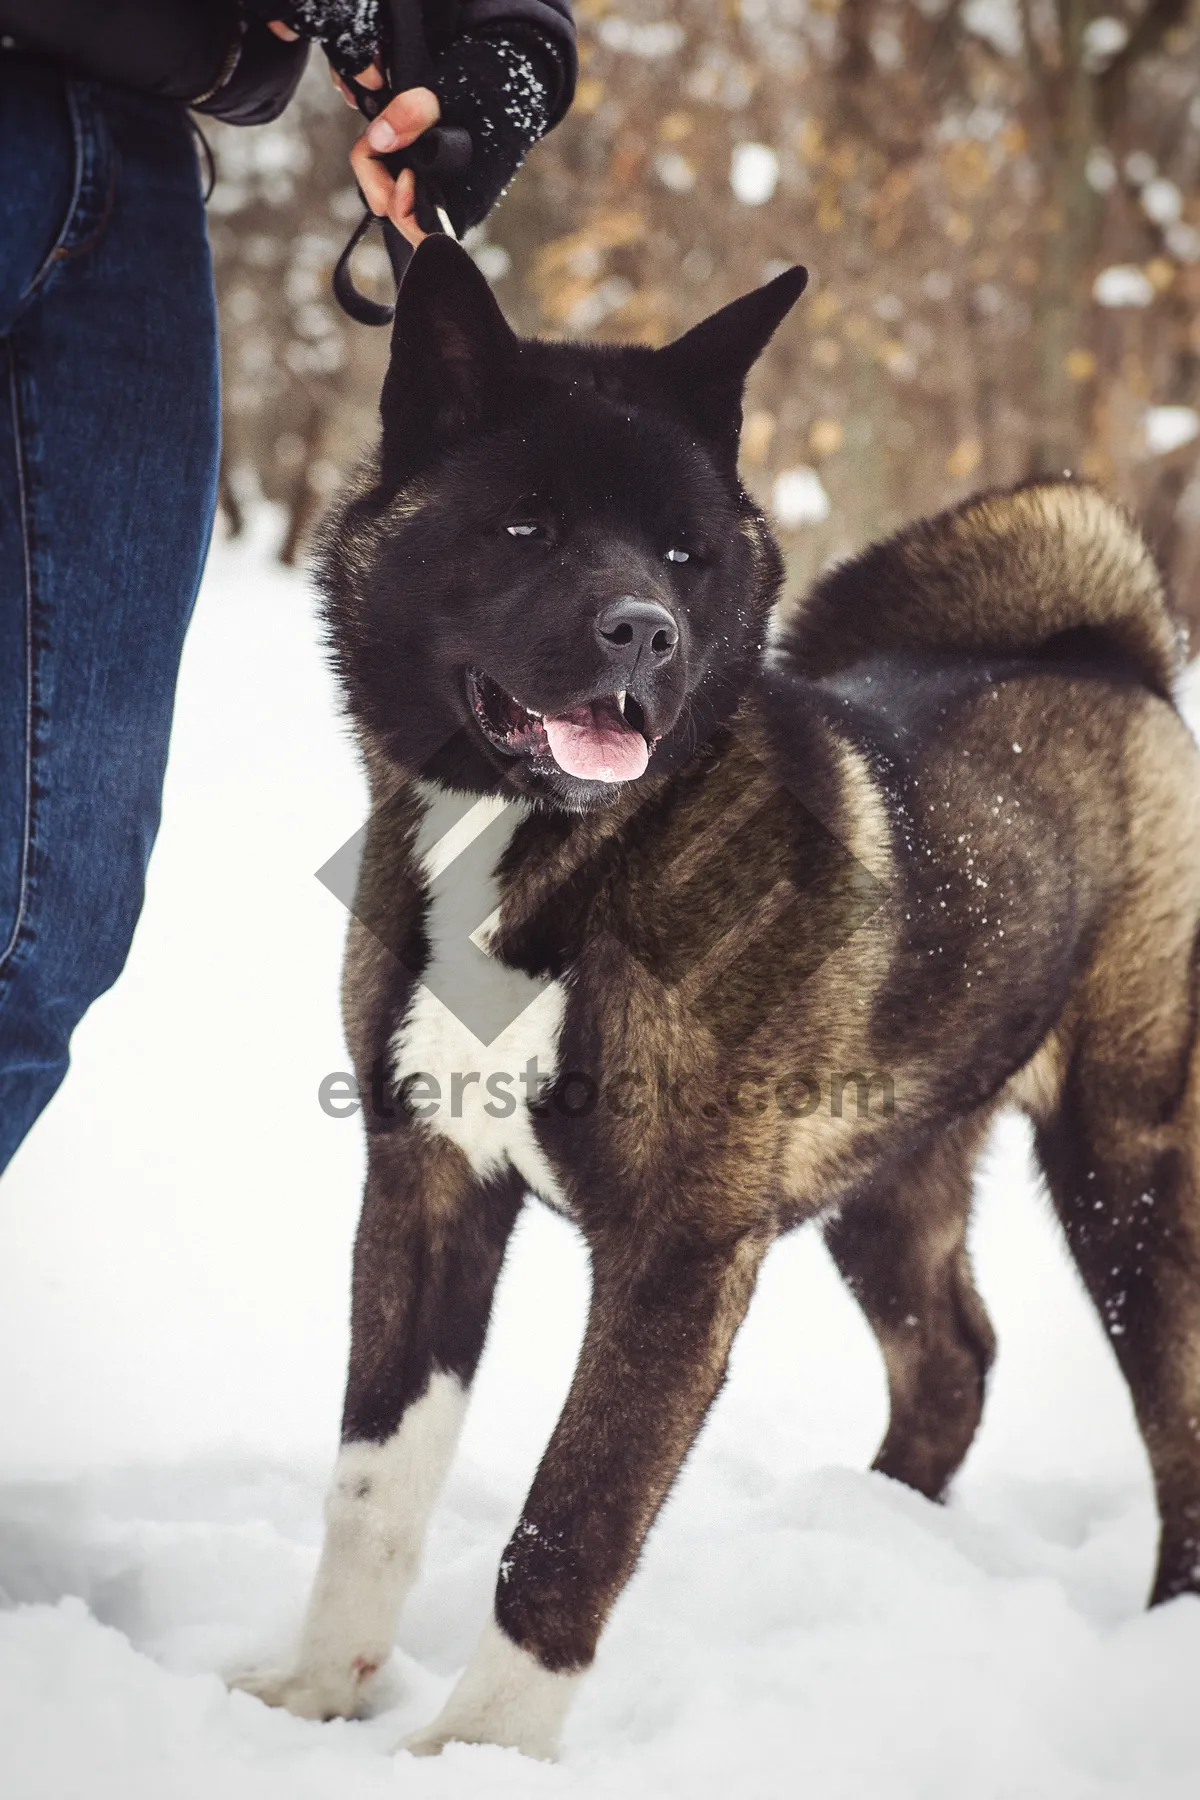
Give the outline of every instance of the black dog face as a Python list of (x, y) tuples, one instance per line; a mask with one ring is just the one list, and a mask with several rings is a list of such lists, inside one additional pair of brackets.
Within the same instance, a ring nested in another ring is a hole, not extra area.
[(382, 405), (383, 439), (375, 482), (344, 505), (326, 530), (321, 562), (334, 650), (352, 712), (392, 762), (455, 786), (490, 792), (506, 785), (534, 801), (578, 811), (602, 803), (627, 783), (677, 765), (734, 705), (758, 653), (782, 572), (778, 552), (738, 481), (736, 463), (744, 376), (806, 283), (799, 268), (733, 304), (663, 351), (523, 342), (512, 334), (469, 256), (445, 239), (429, 239), (413, 259), (400, 296)]

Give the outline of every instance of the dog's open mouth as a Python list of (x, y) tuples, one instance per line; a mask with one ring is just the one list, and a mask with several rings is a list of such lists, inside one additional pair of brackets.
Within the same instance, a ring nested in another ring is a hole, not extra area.
[(529, 758), (583, 780), (612, 783), (635, 779), (645, 772), (653, 746), (645, 734), (645, 717), (631, 694), (625, 691), (598, 698), (559, 716), (542, 714), (524, 706), (487, 675), (471, 669), (467, 677), (468, 694), (476, 721), (490, 743), (509, 756)]

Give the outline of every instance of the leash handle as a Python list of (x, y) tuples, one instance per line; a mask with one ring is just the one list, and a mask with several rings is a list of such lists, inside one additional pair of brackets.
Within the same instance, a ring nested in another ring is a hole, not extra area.
[[(469, 134), (459, 127), (434, 127), (408, 148), (381, 159), (395, 177), (403, 167), (412, 167), (417, 175), (415, 215), (421, 230), (453, 235), (447, 216), (431, 197), (431, 188), (436, 192), (443, 177), (463, 173), (469, 162), (472, 148)], [(332, 275), (332, 291), (340, 308), (358, 323), (377, 327), (389, 324), (394, 316), (394, 305), (373, 301), (355, 286), (351, 270), (352, 255), (373, 224), (380, 223), (397, 290), (414, 250), (388, 218), (378, 219), (364, 204), (364, 213), (340, 255)]]
[[(414, 217), (422, 232), (455, 235), (442, 202), (445, 182), (466, 172), (474, 147), (466, 129), (437, 124), (427, 129), (413, 144), (378, 158), (394, 180), (405, 167), (414, 174)], [(384, 86), (374, 91), (351, 84), (359, 109), (367, 120), (375, 118), (396, 94), (413, 87), (431, 85), (435, 72), (424, 33), (418, 0), (391, 0)], [(388, 325), (394, 316), (394, 306), (372, 301), (355, 287), (350, 266), (353, 253), (376, 218), (364, 202), (364, 217), (356, 227), (337, 262), (331, 279), (334, 296), (342, 310), (357, 322), (374, 326)], [(388, 218), (381, 221), (385, 244), (398, 290), (413, 249)]]
[[(336, 302), (346, 314), (358, 323), (370, 326), (383, 326), (389, 324), (394, 315), (394, 306), (374, 301), (357, 289), (354, 283), (350, 266), (353, 253), (375, 221), (375, 215), (365, 207), (364, 212), (341, 253), (332, 274), (332, 289)], [(385, 240), (398, 286), (405, 265), (397, 266), (397, 258), (392, 256), (391, 237), (403, 240), (395, 228), (385, 221)]]

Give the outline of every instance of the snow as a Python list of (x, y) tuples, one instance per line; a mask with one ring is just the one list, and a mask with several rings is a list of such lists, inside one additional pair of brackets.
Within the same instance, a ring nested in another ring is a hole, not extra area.
[(637, 23), (611, 13), (599, 21), (596, 30), (601, 42), (611, 50), (633, 54), (648, 60), (656, 60), (675, 54), (683, 44), (685, 35), (681, 25), (668, 21)]
[(1125, 22), (1110, 15), (1105, 15), (1093, 19), (1087, 24), (1082, 35), (1083, 60), (1086, 67), (1093, 72), (1103, 70), (1123, 50), (1129, 39), (1129, 30)]
[(1156, 224), (1165, 227), (1175, 224), (1181, 219), (1183, 208), (1183, 197), (1177, 185), (1169, 179), (1159, 176), (1149, 181), (1143, 188), (1140, 195), (1140, 203), (1144, 212)]
[(1024, 42), (1024, 33), (1018, 0), (965, 0), (960, 10), (960, 17), (967, 31), (982, 39), (1001, 55), (1013, 57), (1020, 55)]
[(1085, 165), (1085, 178), (1094, 192), (1106, 194), (1112, 191), (1117, 181), (1117, 172), (1114, 160), (1108, 149), (1102, 146), (1093, 146), (1088, 153)]
[(1151, 304), (1154, 298), (1154, 286), (1141, 269), (1134, 265), (1112, 265), (1098, 273), (1092, 291), (1095, 302), (1106, 307), (1142, 307)]
[(1167, 454), (1193, 441), (1200, 433), (1200, 417), (1195, 408), (1184, 405), (1163, 405), (1147, 409), (1143, 424), (1147, 449), (1153, 455)]
[(611, 314), (620, 310), (633, 297), (635, 290), (632, 283), (623, 277), (614, 275), (607, 278), (581, 296), (572, 306), (565, 321), (570, 330), (581, 333), (592, 331)]
[(505, 247), (497, 243), (483, 242), (472, 250), (473, 259), (489, 282), (494, 284), (505, 278), (510, 272), (512, 265), (511, 255)]
[(1143, 150), (1135, 150), (1126, 156), (1123, 166), (1127, 177), (1133, 184), (1140, 187), (1153, 180), (1157, 173), (1157, 164), (1153, 156)]
[(1142, 1613), (1155, 1539), (1149, 1478), (1124, 1389), (1030, 1178), (1025, 1130), (1003, 1124), (980, 1184), (976, 1266), (1002, 1342), (982, 1432), (946, 1509), (866, 1471), (885, 1416), (879, 1356), (816, 1238), (801, 1233), (773, 1251), (716, 1409), (616, 1613), (554, 1769), (496, 1749), (455, 1747), (428, 1763), (388, 1755), (398, 1737), (434, 1714), (488, 1609), (497, 1561), (567, 1384), (587, 1297), (585, 1258), (566, 1224), (532, 1208), (514, 1244), (469, 1422), (376, 1717), (364, 1723), (304, 1724), (225, 1689), (219, 1674), (281, 1649), (296, 1625), (317, 1551), (323, 1485), (336, 1443), (350, 1249), (362, 1163), (357, 1122), (327, 1118), (315, 1098), (322, 1077), (346, 1066), (335, 1006), (344, 915), (312, 873), (360, 824), (363, 789), (333, 706), (304, 589), (255, 554), (217, 549), (186, 654), (163, 822), (144, 916), (125, 976), (80, 1027), (73, 1072), (0, 1188), (0, 1582), (15, 1604), (0, 1613), (0, 1790), (7, 1800), (291, 1800), (674, 1800), (859, 1800), (1184, 1800), (1200, 1760), (1200, 1600)]
[(830, 516), (831, 502), (817, 471), (810, 466), (801, 465), (780, 471), (772, 487), (771, 510), (779, 525), (788, 529), (824, 522)]
[(904, 65), (904, 45), (901, 36), (887, 23), (874, 28), (870, 34), (869, 43), (874, 60), (881, 69), (893, 71)]
[(1165, 245), (1170, 254), (1184, 264), (1200, 262), (1200, 231), (1188, 223), (1180, 222), (1167, 226), (1164, 235)]
[(696, 171), (687, 158), (677, 151), (668, 150), (659, 152), (654, 159), (654, 169), (661, 182), (674, 192), (684, 193), (691, 190), (696, 184)]
[(767, 203), (774, 194), (779, 179), (779, 160), (776, 152), (769, 145), (745, 140), (734, 145), (731, 155), (730, 172), (730, 183), (736, 198), (745, 205), (758, 206)]

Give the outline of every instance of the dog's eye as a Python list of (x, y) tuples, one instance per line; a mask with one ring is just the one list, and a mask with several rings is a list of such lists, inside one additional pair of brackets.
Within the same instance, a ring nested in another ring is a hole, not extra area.
[(515, 538), (526, 539), (542, 535), (542, 528), (538, 523), (525, 521), (512, 523), (505, 527), (507, 534)]
[(674, 547), (666, 552), (665, 559), (669, 562), (680, 564), (687, 563), (690, 559), (690, 552), (682, 548)]

